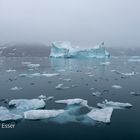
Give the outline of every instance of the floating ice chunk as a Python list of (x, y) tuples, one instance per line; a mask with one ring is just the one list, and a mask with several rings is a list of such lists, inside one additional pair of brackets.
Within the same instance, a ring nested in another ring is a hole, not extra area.
[(93, 92), (92, 95), (98, 97), (102, 96), (101, 95), (101, 92), (100, 92), (96, 91), (98, 92)]
[(33, 64), (31, 63), (26, 65), (31, 68), (35, 68), (40, 67), (40, 64)]
[(22, 116), (21, 115), (17, 115), (12, 113), (5, 107), (2, 107), (1, 105), (0, 110), (0, 121), (6, 121), (15, 120), (13, 121), (17, 120), (22, 119)]
[(115, 73), (118, 74), (125, 76), (131, 76), (135, 75), (135, 72), (127, 73), (123, 73), (116, 70), (112, 70), (110, 71)]
[(9, 73), (10, 72), (16, 72), (16, 70), (12, 69), (7, 70), (5, 71)]
[(43, 119), (53, 118), (65, 112), (65, 110), (32, 110), (24, 112), (24, 119), (32, 120)]
[(41, 99), (46, 100), (48, 98), (44, 95), (40, 95), (39, 97), (38, 95), (38, 99)]
[(16, 90), (22, 90), (22, 87), (20, 87), (14, 86), (16, 87), (12, 87), (11, 90), (15, 91)]
[(62, 89), (62, 86), (65, 84), (58, 84), (56, 87), (56, 89)]
[(75, 104), (80, 105), (90, 108), (88, 105), (88, 101), (83, 99), (77, 98), (73, 99), (69, 99), (61, 100), (56, 100), (55, 103), (58, 103), (70, 105), (77, 105)]
[(63, 89), (67, 89), (71, 87), (67, 87), (63, 85), (65, 84), (58, 84), (55, 88), (59, 90)]
[(110, 65), (111, 63), (107, 61), (108, 62), (102, 62), (101, 65)]
[(53, 42), (51, 48), (51, 50), (50, 57), (59, 58), (65, 58), (82, 57), (97, 58), (102, 58), (109, 57), (109, 53), (106, 51), (104, 47), (103, 48), (104, 43), (102, 43), (99, 45), (95, 47), (87, 49), (82, 49), (78, 47), (72, 46), (70, 42)]
[(137, 93), (133, 91), (131, 91), (130, 94), (136, 96), (140, 96), (140, 93)]
[(29, 75), (27, 76), (29, 77), (40, 77), (42, 75), (39, 73), (33, 73)]
[(101, 103), (97, 103), (97, 106), (103, 108), (109, 107), (113, 107), (115, 109), (121, 109), (128, 108), (132, 107), (132, 104), (128, 103), (124, 103), (109, 101), (106, 100)]
[(45, 107), (45, 103), (44, 100), (40, 99), (14, 99), (16, 100), (12, 100), (9, 102), (9, 106), (14, 106), (18, 109), (24, 110), (37, 109), (44, 108)]
[(119, 89), (123, 88), (119, 85), (112, 85), (112, 88)]
[(53, 96), (49, 96), (49, 98), (48, 96), (46, 100), (48, 101), (54, 99), (54, 97)]
[(51, 77), (61, 75), (58, 73), (46, 73), (42, 74), (42, 76)]
[(102, 109), (97, 109), (93, 108), (87, 115), (88, 117), (96, 121), (102, 122), (105, 123), (110, 123), (111, 116), (113, 111), (113, 108), (111, 107), (107, 107)]

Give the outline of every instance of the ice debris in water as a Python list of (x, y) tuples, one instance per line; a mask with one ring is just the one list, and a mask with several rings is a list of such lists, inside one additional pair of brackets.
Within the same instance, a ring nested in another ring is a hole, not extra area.
[(15, 91), (16, 90), (21, 90), (22, 88), (23, 87), (19, 87), (15, 86), (16, 87), (12, 87), (11, 90)]
[(34, 120), (41, 119), (46, 119), (55, 117), (65, 112), (65, 110), (30, 110), (25, 112), (24, 113), (24, 119)]
[(121, 109), (128, 108), (132, 107), (132, 104), (128, 103), (124, 103), (109, 101), (106, 100), (101, 103), (97, 103), (97, 106), (103, 108), (109, 107), (113, 107), (115, 109)]
[(117, 74), (119, 74), (123, 76), (131, 76), (135, 75), (135, 72), (127, 73), (123, 73), (119, 71), (115, 70), (111, 70), (111, 72), (113, 72)]
[(25, 62), (21, 64), (26, 65), (30, 68), (35, 68), (40, 67), (40, 64), (33, 64), (30, 62)]
[(20, 115), (15, 114), (10, 112), (6, 107), (2, 107), (1, 105), (0, 110), (0, 121), (13, 121), (17, 120), (22, 119), (22, 116)]
[(60, 42), (54, 42), (52, 43), (50, 57), (59, 58), (71, 58), (75, 57), (76, 58), (80, 57), (81, 59), (81, 57), (96, 58), (103, 58), (108, 57), (111, 55), (105, 50), (104, 45), (104, 43), (99, 44), (99, 45), (92, 48), (87, 49), (83, 49), (75, 46), (72, 46), (70, 42), (64, 42), (58, 41)]
[(16, 70), (14, 69), (9, 69), (5, 71), (9, 73), (12, 72), (16, 72)]
[(105, 123), (110, 123), (111, 116), (113, 111), (113, 108), (111, 107), (107, 107), (102, 109), (93, 108), (87, 115), (87, 116), (96, 121), (102, 122)]
[(101, 65), (110, 65), (111, 63), (107, 61), (108, 62), (102, 62)]
[(119, 85), (112, 85), (112, 88), (119, 89), (123, 88)]
[(27, 77), (31, 78), (35, 77), (39, 77), (43, 76), (44, 77), (48, 77), (59, 76), (61, 74), (57, 73), (42, 73), (44, 74), (38, 73), (26, 74), (22, 73), (24, 74), (19, 74), (20, 77)]
[(77, 98), (73, 99), (69, 99), (61, 100), (56, 100), (55, 103), (67, 104), (68, 106), (71, 105), (80, 105), (84, 106), (88, 108), (93, 108), (89, 106), (88, 105), (88, 101), (83, 99)]
[(38, 99), (41, 99), (46, 100), (48, 98), (44, 95), (40, 95), (39, 97), (38, 95)]
[(98, 92), (93, 92), (92, 95), (98, 97), (100, 97), (102, 93), (97, 91)]
[(9, 106), (15, 106), (17, 110), (18, 109), (24, 110), (37, 109), (44, 108), (45, 107), (45, 103), (44, 100), (40, 99), (14, 99), (16, 100), (12, 100), (9, 102)]
[(67, 87), (63, 85), (65, 84), (58, 84), (55, 88), (59, 90), (63, 89), (67, 89), (71, 87)]
[(137, 93), (133, 91), (131, 91), (130, 94), (136, 96), (140, 96), (140, 93)]

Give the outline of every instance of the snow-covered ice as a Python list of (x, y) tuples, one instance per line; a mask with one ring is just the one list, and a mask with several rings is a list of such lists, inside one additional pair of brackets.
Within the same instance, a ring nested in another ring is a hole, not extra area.
[(87, 115), (87, 116), (96, 121), (102, 122), (105, 123), (110, 123), (111, 116), (113, 111), (113, 108), (111, 107), (107, 107), (102, 109), (93, 108)]
[(65, 110), (30, 110), (25, 112), (24, 113), (24, 119), (34, 120), (43, 119), (52, 118), (57, 116), (65, 112)]
[(101, 103), (97, 103), (97, 106), (103, 108), (109, 107), (113, 107), (115, 109), (121, 109), (128, 108), (132, 107), (132, 104), (128, 103), (124, 103), (118, 102), (108, 101), (106, 100)]
[(14, 106), (18, 109), (24, 110), (37, 109), (44, 108), (45, 107), (45, 103), (44, 100), (40, 99), (14, 99), (16, 100), (12, 100), (9, 102), (9, 106)]
[(15, 114), (10, 112), (6, 107), (2, 107), (1, 105), (0, 110), (0, 121), (11, 121), (15, 120), (13, 121), (17, 120), (22, 119), (22, 116), (20, 115)]

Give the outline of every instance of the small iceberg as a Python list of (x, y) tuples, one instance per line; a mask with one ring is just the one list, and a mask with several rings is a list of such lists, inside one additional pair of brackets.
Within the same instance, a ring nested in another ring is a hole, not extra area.
[(88, 117), (96, 121), (102, 122), (105, 123), (110, 123), (111, 116), (113, 111), (113, 108), (111, 107), (107, 107), (102, 109), (93, 108), (87, 115)]
[(128, 103), (124, 103), (109, 101), (106, 100), (101, 103), (97, 103), (97, 106), (103, 108), (109, 107), (113, 107), (115, 109), (121, 109), (128, 108), (132, 107), (132, 104)]
[(84, 58), (82, 57), (86, 58), (84, 57), (89, 58), (103, 58), (108, 57), (111, 55), (105, 50), (104, 46), (104, 43), (102, 43), (99, 45), (92, 48), (87, 49), (83, 49), (75, 46), (72, 46), (70, 42), (64, 42), (58, 41), (60, 42), (54, 42), (52, 43), (50, 57), (57, 58)]
[(18, 90), (22, 90), (22, 87), (20, 87), (14, 86), (16, 87), (12, 87), (11, 90), (15, 91)]
[(12, 113), (5, 107), (2, 107), (1, 105), (0, 110), (0, 121), (14, 121), (22, 119), (22, 116), (21, 115), (17, 115)]
[(44, 100), (40, 99), (14, 99), (16, 100), (12, 100), (9, 102), (9, 106), (13, 106), (17, 108), (15, 109), (26, 110), (37, 109), (44, 108), (45, 107), (45, 103)]
[(65, 112), (65, 110), (30, 110), (25, 112), (24, 113), (24, 119), (32, 120), (45, 119), (57, 117), (59, 115)]

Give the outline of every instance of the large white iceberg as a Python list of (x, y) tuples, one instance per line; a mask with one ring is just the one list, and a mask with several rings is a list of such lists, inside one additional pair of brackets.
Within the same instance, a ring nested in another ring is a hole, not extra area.
[(77, 57), (75, 58), (79, 57), (77, 58), (81, 57), (80, 58), (84, 57), (93, 58), (103, 58), (108, 57), (111, 55), (105, 50), (104, 45), (104, 43), (102, 43), (99, 45), (92, 48), (84, 49), (74, 46), (72, 46), (70, 42), (64, 42), (58, 41), (60, 42), (54, 42), (52, 43), (50, 57), (59, 58), (70, 58)]
[(103, 108), (109, 107), (113, 107), (115, 109), (121, 109), (128, 108), (132, 107), (132, 104), (128, 103), (124, 103), (109, 101), (106, 100), (101, 103), (97, 103), (97, 106)]
[(57, 116), (65, 112), (65, 110), (31, 110), (24, 112), (24, 119), (28, 119), (32, 120), (43, 119), (52, 118)]
[(105, 107), (107, 108), (99, 109), (93, 108), (87, 115), (88, 117), (96, 121), (107, 123), (110, 123), (111, 116), (113, 111), (113, 108), (111, 107)]
[(6, 107), (2, 107), (1, 105), (0, 110), (0, 121), (6, 121), (15, 120), (13, 121), (17, 120), (22, 119), (22, 116), (20, 115), (14, 114), (9, 111)]
[(9, 102), (9, 106), (14, 106), (17, 108), (15, 109), (26, 110), (37, 109), (44, 108), (45, 107), (45, 103), (43, 99), (14, 99), (16, 100), (12, 100)]

